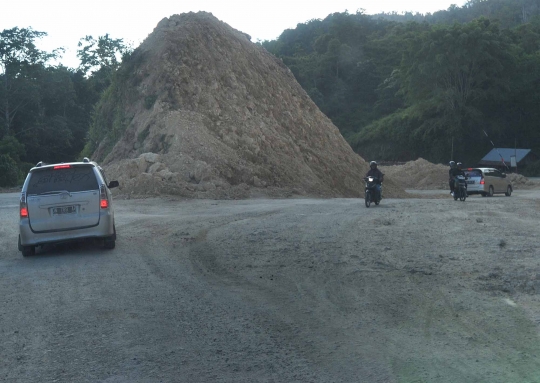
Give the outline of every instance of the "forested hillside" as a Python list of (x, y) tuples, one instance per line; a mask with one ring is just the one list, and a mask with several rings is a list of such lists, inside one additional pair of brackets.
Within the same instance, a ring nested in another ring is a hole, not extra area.
[(296, 29), (284, 31), (278, 40), (262, 42), (265, 48), (282, 59), (323, 112), (329, 116), (356, 151), (367, 159), (404, 161), (423, 157), (435, 162), (447, 162), (452, 156), (467, 163), (476, 163), (492, 146), (486, 135), (499, 147), (525, 147), (540, 151), (540, 0), (472, 0), (462, 7), (453, 6), (447, 10), (425, 15), (399, 14), (366, 15), (362, 13), (335, 13), (322, 20), (313, 20), (298, 25)]
[(119, 56), (130, 51), (120, 39), (113, 39), (106, 35), (95, 39), (90, 36), (81, 39), (78, 54), (81, 64), (79, 68), (74, 69), (52, 64), (62, 53), (61, 48), (52, 52), (41, 51), (34, 44), (47, 33), (27, 28), (14, 28), (0, 31), (0, 186), (8, 186), (20, 183), (30, 167), (42, 160), (49, 163), (74, 160), (78, 158), (85, 144), (95, 105), (99, 100), (104, 90), (108, 88), (115, 72), (119, 65)]

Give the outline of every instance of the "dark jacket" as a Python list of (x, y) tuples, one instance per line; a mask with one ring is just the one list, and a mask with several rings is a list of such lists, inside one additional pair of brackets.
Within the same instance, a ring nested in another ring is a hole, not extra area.
[(378, 178), (379, 182), (379, 183), (383, 181), (384, 175), (378, 168), (374, 169), (370, 169), (366, 174), (366, 177), (372, 176), (373, 177)]
[(449, 171), (449, 178), (450, 180), (454, 180), (456, 176), (460, 175), (465, 176), (465, 175), (464, 171), (457, 168), (451, 168)]

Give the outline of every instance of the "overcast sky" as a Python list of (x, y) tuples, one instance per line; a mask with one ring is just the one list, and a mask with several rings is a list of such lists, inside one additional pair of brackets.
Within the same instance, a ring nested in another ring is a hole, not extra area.
[(107, 33), (113, 38), (122, 38), (136, 47), (151, 33), (159, 21), (174, 14), (202, 11), (209, 12), (232, 27), (248, 34), (252, 37), (252, 41), (276, 39), (286, 28), (295, 28), (298, 23), (303, 23), (309, 20), (325, 18), (330, 13), (348, 11), (355, 14), (358, 9), (364, 9), (367, 14), (396, 11), (401, 12), (409, 11), (424, 13), (447, 9), (452, 3), (462, 7), (465, 0), (332, 0), (274, 0), (270, 1), (258, 0), (150, 0), (142, 1), (110, 0), (94, 0), (90, 1), (70, 0), (11, 0), (2, 5), (0, 15), (0, 31), (14, 27), (25, 28), (29, 27), (48, 34), (39, 45), (42, 50), (51, 51), (55, 48), (62, 47), (66, 49), (62, 63), (69, 67), (76, 67), (79, 63), (76, 57), (77, 44), (80, 39), (89, 34), (96, 38)]

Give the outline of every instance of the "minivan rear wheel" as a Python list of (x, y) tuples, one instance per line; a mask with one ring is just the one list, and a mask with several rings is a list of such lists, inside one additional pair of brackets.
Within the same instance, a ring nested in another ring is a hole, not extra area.
[(35, 253), (35, 246), (24, 246), (21, 244), (21, 240), (19, 235), (18, 243), (18, 247), (24, 257), (34, 255)]
[(505, 195), (509, 197), (509, 195), (510, 197), (512, 193), (512, 189), (509, 185), (505, 194)]
[(103, 248), (104, 247), (106, 249), (114, 249), (115, 247), (115, 240), (112, 238), (108, 238), (104, 240)]
[(105, 239), (104, 240), (103, 247), (106, 249), (113, 249), (115, 248), (116, 232), (115, 226), (113, 226), (114, 233), (112, 236)]
[(23, 246), (22, 253), (23, 257), (35, 255), (35, 246)]

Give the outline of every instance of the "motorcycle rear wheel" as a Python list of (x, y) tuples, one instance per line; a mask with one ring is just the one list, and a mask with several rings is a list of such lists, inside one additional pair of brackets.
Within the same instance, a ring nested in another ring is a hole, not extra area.
[(459, 188), (459, 193), (458, 197), (463, 203), (467, 197), (466, 189), (462, 187)]

